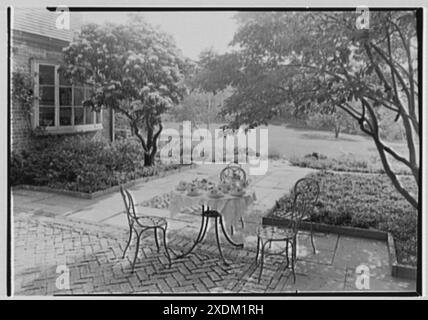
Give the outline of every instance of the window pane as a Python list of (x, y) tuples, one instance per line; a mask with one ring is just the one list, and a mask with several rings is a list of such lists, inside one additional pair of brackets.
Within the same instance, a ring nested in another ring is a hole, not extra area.
[(54, 105), (55, 103), (55, 93), (54, 86), (41, 86), (43, 87), (39, 87), (39, 93), (40, 101), (40, 105)]
[(96, 123), (101, 123), (101, 112), (97, 112), (95, 113), (96, 117)]
[(53, 107), (39, 107), (39, 125), (42, 126), (54, 126), (55, 112), (55, 108)]
[(72, 88), (70, 87), (60, 87), (59, 92), (60, 102), (60, 106), (71, 106), (72, 104)]
[(74, 110), (74, 125), (80, 125), (84, 124), (84, 112), (83, 107), (75, 107)]
[(39, 65), (39, 85), (54, 85), (55, 83), (55, 68), (54, 66), (44, 65)]
[(86, 120), (85, 118), (85, 124), (93, 124), (93, 113), (91, 108), (89, 107), (83, 109), (85, 109)]
[(60, 110), (60, 126), (64, 126), (71, 125), (72, 113), (72, 108), (70, 107), (61, 107)]
[(81, 87), (74, 87), (74, 105), (77, 106), (81, 106), (84, 99), (84, 89)]
[(59, 72), (59, 83), (60, 85), (71, 86), (71, 81), (70, 79), (65, 77), (63, 72)]

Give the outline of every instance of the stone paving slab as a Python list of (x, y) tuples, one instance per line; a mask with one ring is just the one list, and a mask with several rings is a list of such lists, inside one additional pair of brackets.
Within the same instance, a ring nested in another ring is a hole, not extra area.
[[(379, 272), (378, 269), (375, 273), (373, 269), (370, 269), (369, 278), (367, 284), (370, 290), (377, 291), (414, 291), (416, 288), (414, 282), (403, 279), (393, 277), (387, 272)], [(346, 280), (344, 290), (349, 291), (359, 291), (356, 284), (357, 278), (356, 268), (347, 268), (346, 276)]]
[(376, 268), (380, 268), (383, 266), (389, 266), (389, 258), (387, 245), (386, 241), (341, 236), (340, 235), (334, 260), (334, 264), (345, 267), (356, 267), (359, 265), (364, 264), (373, 269)]
[(342, 291), (344, 290), (346, 274), (346, 268), (309, 262), (307, 261), (298, 261), (296, 264), (296, 281), (294, 284), (292, 276), (288, 278), (282, 289), (284, 291), (318, 291), (329, 292)]

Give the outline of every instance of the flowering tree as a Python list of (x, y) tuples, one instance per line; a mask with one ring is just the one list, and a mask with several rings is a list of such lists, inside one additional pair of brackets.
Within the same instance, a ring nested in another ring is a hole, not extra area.
[(132, 16), (132, 21), (125, 25), (119, 25), (107, 24), (103, 26), (92, 24), (84, 26), (78, 35), (64, 51), (65, 63), (63, 71), (75, 81), (91, 85), (94, 89), (91, 97), (85, 101), (84, 105), (97, 109), (104, 107), (112, 108), (126, 117), (133, 132), (141, 143), (144, 154), (145, 166), (153, 165), (157, 149), (157, 142), (162, 130), (161, 115), (174, 105), (178, 104), (184, 93), (183, 79), (187, 68), (187, 61), (181, 55), (170, 36), (155, 29), (136, 16)]

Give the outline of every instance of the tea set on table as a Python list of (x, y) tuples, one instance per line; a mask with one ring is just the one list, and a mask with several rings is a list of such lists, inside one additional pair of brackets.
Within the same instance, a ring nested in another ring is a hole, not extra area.
[(189, 183), (184, 181), (180, 181), (175, 190), (182, 192), (186, 192), (186, 196), (199, 196), (205, 193), (209, 198), (218, 199), (222, 198), (228, 195), (235, 197), (240, 197), (244, 196), (246, 192), (245, 189), (248, 185), (248, 183), (240, 180), (236, 180), (222, 181), (217, 184), (204, 178), (202, 179), (196, 179)]

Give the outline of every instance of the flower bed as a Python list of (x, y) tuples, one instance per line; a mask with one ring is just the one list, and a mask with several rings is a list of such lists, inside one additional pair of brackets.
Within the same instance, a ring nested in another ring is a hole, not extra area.
[[(398, 262), (404, 264), (416, 265), (417, 245), (417, 212), (395, 189), (386, 175), (371, 175), (339, 174), (322, 172), (309, 175), (320, 183), (321, 193), (314, 210), (311, 214), (311, 221), (331, 225), (356, 227), (370, 229), (376, 229), (392, 233), (396, 243)], [(292, 195), (287, 194), (277, 202), (277, 207), (269, 214), (275, 218), (279, 218), (292, 208)], [(416, 186), (410, 177), (404, 176), (401, 181), (415, 193)]]
[(41, 139), (34, 143), (30, 149), (18, 154), (12, 154), (10, 169), (10, 179), (12, 185), (25, 184), (23, 185), (44, 186), (62, 190), (91, 193), (110, 188), (119, 184), (146, 177), (150, 177), (182, 167), (178, 164), (165, 165), (158, 163), (150, 167), (145, 167), (141, 146), (134, 140), (120, 140), (112, 144), (100, 139), (92, 139), (80, 136), (75, 136), (63, 139), (52, 137)]

